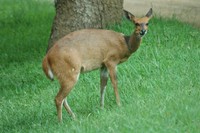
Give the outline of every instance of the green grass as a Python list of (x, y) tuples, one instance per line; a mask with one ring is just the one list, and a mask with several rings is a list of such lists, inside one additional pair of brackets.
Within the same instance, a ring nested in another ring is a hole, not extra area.
[[(47, 1), (42, 2), (30, 0), (29, 1), (23, 0), (19, 2), (16, 0), (0, 0), (0, 6), (0, 86), (0, 131), (9, 133), (16, 132), (71, 132), (93, 132), (97, 132), (106, 133), (110, 132), (119, 133), (133, 132), (140, 133), (164, 133), (185, 133), (183, 132), (195, 133), (200, 131), (200, 77), (199, 79), (200, 71), (200, 30), (186, 24), (173, 20), (169, 20), (156, 17), (150, 22), (148, 34), (144, 38), (141, 46), (137, 52), (126, 62), (118, 66), (118, 84), (122, 105), (119, 109), (116, 104), (113, 90), (110, 83), (108, 83), (105, 99), (105, 109), (101, 110), (99, 106), (99, 71), (94, 71), (80, 76), (80, 80), (68, 97), (68, 101), (77, 117), (77, 121), (72, 120), (63, 108), (63, 124), (58, 124), (54, 102), (54, 98), (58, 90), (59, 86), (57, 81), (51, 83), (45, 76), (41, 67), (41, 62), (44, 57), (51, 28), (52, 21), (55, 14), (53, 4)], [(133, 28), (132, 24), (127, 21), (123, 21), (121, 25), (116, 25), (110, 28), (126, 34), (130, 34)]]

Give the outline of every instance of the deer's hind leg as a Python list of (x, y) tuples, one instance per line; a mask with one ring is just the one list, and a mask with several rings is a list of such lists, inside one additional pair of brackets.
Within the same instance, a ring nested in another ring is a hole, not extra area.
[(76, 72), (75, 70), (68, 72), (64, 74), (64, 72), (62, 75), (58, 76), (58, 79), (60, 83), (61, 87), (55, 99), (55, 102), (57, 110), (58, 119), (61, 123), (62, 119), (62, 106), (64, 105), (65, 108), (70, 115), (74, 118), (75, 118), (75, 116), (70, 107), (68, 103), (65, 99), (68, 95), (76, 83), (78, 79), (80, 72)]

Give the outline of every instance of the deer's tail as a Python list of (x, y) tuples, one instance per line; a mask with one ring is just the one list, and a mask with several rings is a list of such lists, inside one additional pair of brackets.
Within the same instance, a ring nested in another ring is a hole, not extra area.
[(54, 78), (54, 76), (50, 66), (49, 63), (47, 56), (43, 59), (42, 65), (43, 69), (43, 70), (47, 77), (51, 80), (55, 79)]

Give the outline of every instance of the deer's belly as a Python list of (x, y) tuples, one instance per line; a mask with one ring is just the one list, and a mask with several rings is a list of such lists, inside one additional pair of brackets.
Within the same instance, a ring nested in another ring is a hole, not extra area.
[(92, 59), (82, 62), (81, 72), (86, 72), (94, 70), (100, 68), (102, 64), (102, 61), (98, 61), (94, 59)]

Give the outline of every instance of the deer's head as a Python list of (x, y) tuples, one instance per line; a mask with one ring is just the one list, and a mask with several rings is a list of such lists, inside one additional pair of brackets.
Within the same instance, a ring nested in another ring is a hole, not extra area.
[(152, 16), (152, 11), (153, 13), (152, 7), (144, 17), (140, 18), (135, 17), (134, 15), (126, 11), (125, 12), (125, 16), (135, 24), (136, 30), (135, 28), (135, 33), (141, 37), (142, 37), (147, 33), (148, 27), (148, 23)]

